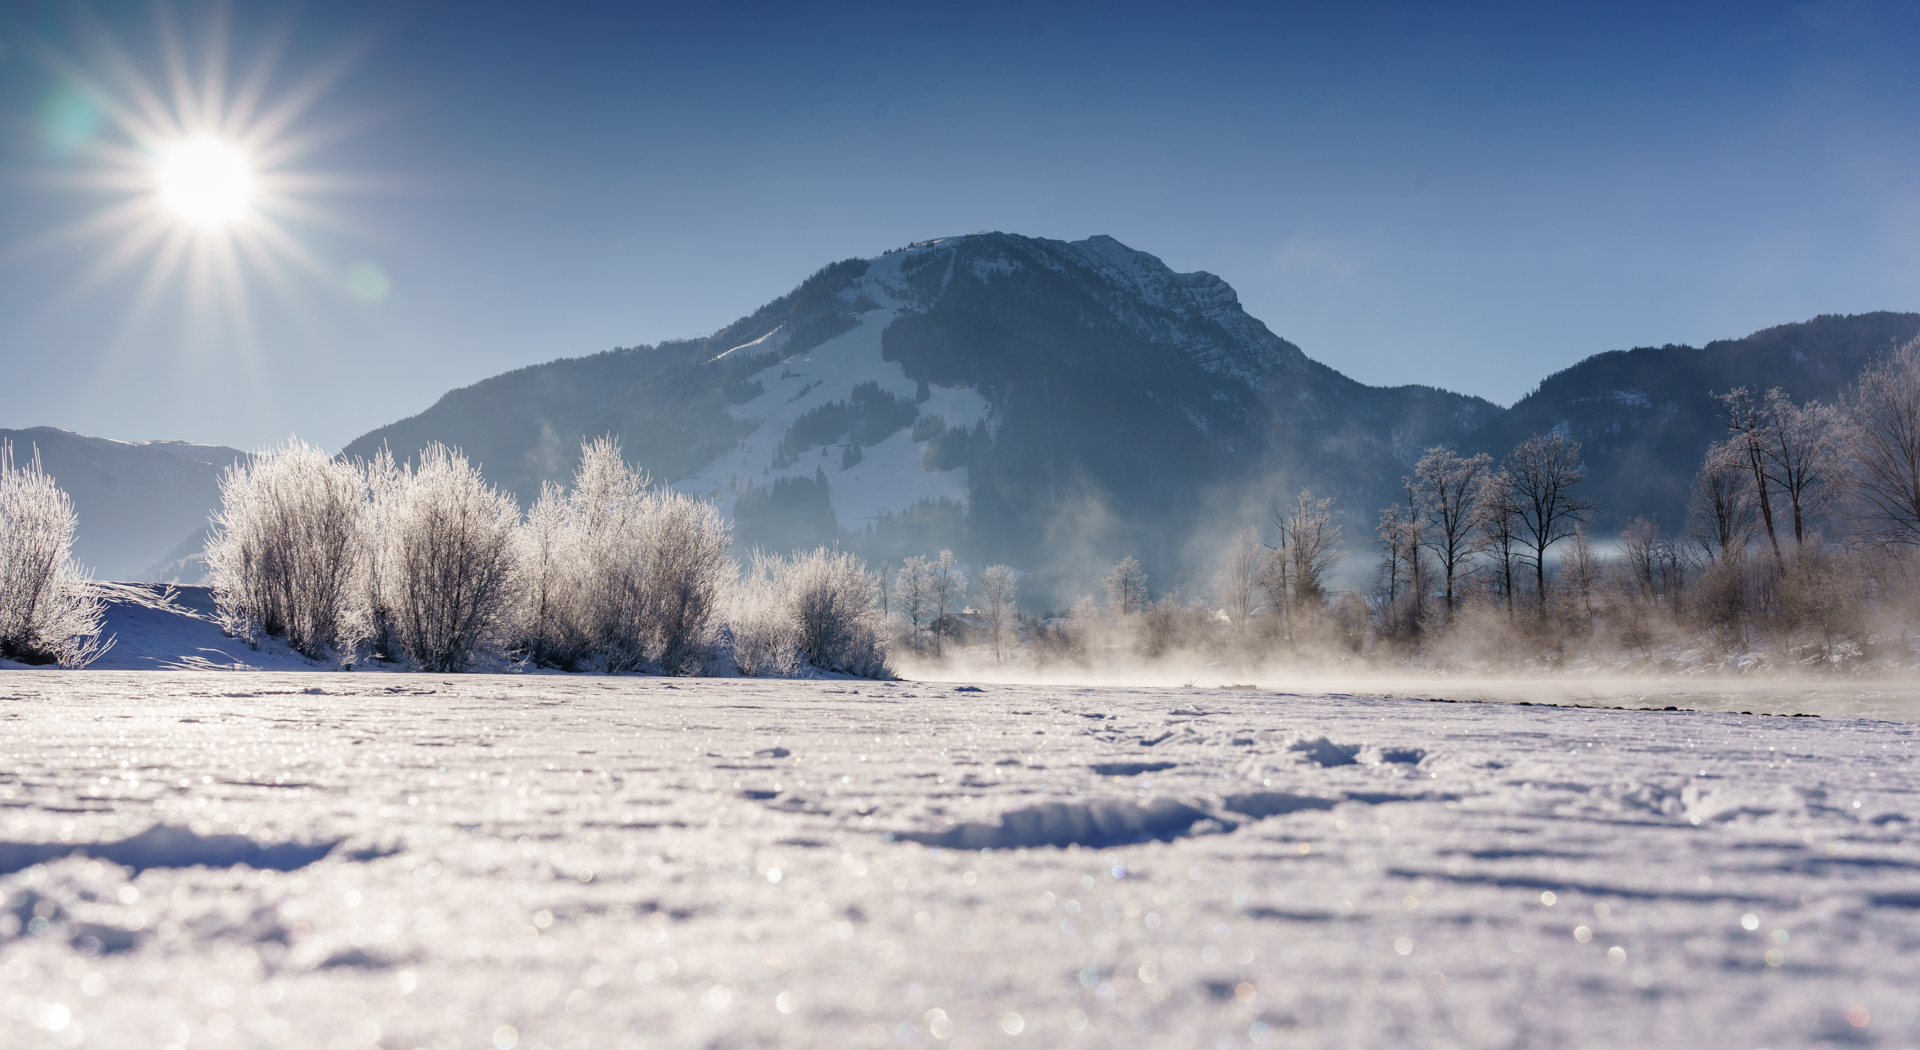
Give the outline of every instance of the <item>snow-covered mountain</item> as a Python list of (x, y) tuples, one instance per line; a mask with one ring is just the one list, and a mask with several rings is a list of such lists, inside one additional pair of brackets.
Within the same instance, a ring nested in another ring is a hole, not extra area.
[[(1378, 507), (1400, 498), (1400, 480), (1423, 449), (1442, 442), (1501, 455), (1526, 436), (1559, 428), (1583, 442), (1602, 534), (1643, 513), (1677, 529), (1693, 469), (1719, 430), (1712, 393), (1732, 386), (1783, 387), (1796, 398), (1834, 398), (1868, 361), (1920, 332), (1920, 313), (1827, 316), (1697, 348), (1670, 346), (1601, 353), (1551, 377), (1511, 409), (1430, 387), (1367, 387), (1308, 357), (1243, 310), (1231, 286), (1209, 273), (1182, 273), (1107, 236), (1068, 243), (995, 233), (924, 241), (872, 259), (839, 262), (709, 338), (627, 348), (518, 369), (448, 393), (426, 411), (356, 439), (343, 454), (366, 457), (384, 443), (406, 456), (437, 439), (462, 448), (527, 505), (545, 481), (568, 479), (583, 438), (617, 434), (631, 459), (680, 489), (715, 498), (735, 520), (738, 549), (837, 543), (878, 563), (949, 547), (975, 563), (1003, 561), (1040, 575), (1022, 584), (1022, 604), (1040, 607), (1094, 591), (1100, 571), (1124, 553), (1142, 558), (1157, 590), (1205, 580), (1225, 534), (1266, 517), (1269, 502), (1305, 484), (1340, 501), (1352, 549), (1366, 545)], [(171, 442), (125, 443), (38, 428), (3, 432), (25, 455), (35, 444), (81, 510), (80, 556), (106, 578), (198, 579), (194, 554), (232, 449)]]
[(684, 491), (715, 496), (736, 520), (740, 542), (774, 547), (837, 540), (880, 560), (952, 545), (976, 561), (1001, 560), (1076, 583), (1122, 553), (1134, 553), (1163, 573), (1185, 574), (1196, 530), (1210, 538), (1258, 517), (1271, 499), (1303, 484), (1369, 509), (1391, 492), (1420, 448), (1459, 441), (1498, 414), (1488, 401), (1424, 387), (1368, 388), (1313, 360), (1245, 312), (1231, 287), (1211, 273), (1183, 274), (1107, 236), (1068, 243), (996, 233), (924, 241), (879, 257), (830, 265), (787, 295), (707, 339), (628, 349), (521, 369), (451, 393), (426, 412), (355, 440), (344, 454), (369, 455), (384, 442), (406, 455), (434, 439), (461, 446), (524, 500), (570, 471), (581, 437), (618, 433), (632, 459)]

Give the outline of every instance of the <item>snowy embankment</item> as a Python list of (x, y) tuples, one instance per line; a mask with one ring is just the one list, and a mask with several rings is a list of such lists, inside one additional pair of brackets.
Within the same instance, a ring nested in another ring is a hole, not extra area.
[(926, 1046), (1907, 1046), (1920, 1039), (1920, 781), (1916, 724), (1689, 712), (1595, 710), (1225, 690), (425, 675), (10, 672), (1, 677), (0, 1044), (12, 1046), (765, 1047)]

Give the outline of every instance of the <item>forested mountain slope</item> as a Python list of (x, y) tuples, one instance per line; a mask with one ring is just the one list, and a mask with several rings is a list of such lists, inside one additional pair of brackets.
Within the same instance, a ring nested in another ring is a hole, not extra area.
[(1742, 385), (1760, 392), (1778, 386), (1797, 399), (1835, 400), (1853, 383), (1865, 365), (1920, 334), (1920, 314), (1879, 312), (1851, 316), (1823, 315), (1806, 322), (1772, 327), (1740, 339), (1714, 341), (1703, 348), (1671, 345), (1598, 354), (1543, 380), (1532, 392), (1468, 439), (1467, 446), (1499, 456), (1529, 435), (1559, 429), (1581, 442), (1589, 470), (1585, 493), (1600, 505), (1597, 531), (1608, 532), (1644, 513), (1671, 530), (1682, 527), (1691, 478), (1709, 444), (1726, 436), (1714, 395)]

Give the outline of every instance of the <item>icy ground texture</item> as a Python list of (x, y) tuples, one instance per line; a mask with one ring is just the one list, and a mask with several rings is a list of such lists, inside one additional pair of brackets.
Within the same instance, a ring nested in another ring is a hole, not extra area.
[(131, 1047), (709, 1047), (1010, 1046), (1743, 1047), (1920, 1046), (1920, 828), (1915, 827), (1919, 724), (1689, 712), (1620, 711), (1204, 690), (421, 675), (10, 672), (0, 676), (0, 1045)]

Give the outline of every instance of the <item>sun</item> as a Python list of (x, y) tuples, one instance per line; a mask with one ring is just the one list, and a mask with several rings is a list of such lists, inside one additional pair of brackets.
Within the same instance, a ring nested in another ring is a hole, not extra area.
[[(330, 60), (321, 55), (307, 75), (290, 77), (284, 52), (291, 21), (262, 35), (234, 27), (231, 8), (215, 8), (194, 19), (183, 19), (162, 0), (152, 10), (153, 27), (131, 34), (138, 46), (124, 46), (116, 28), (85, 19), (74, 23), (70, 52), (46, 43), (38, 51), (60, 105), (48, 104), (40, 129), (57, 166), (48, 167), (48, 182), (93, 199), (22, 248), (65, 256), (76, 247), (90, 248), (78, 275), (49, 309), (93, 309), (104, 289), (131, 277), (114, 344), (131, 354), (164, 315), (193, 331), (199, 352), (259, 352), (255, 300), (270, 297), (276, 309), (307, 315), (347, 300), (369, 302), (317, 247), (367, 235), (331, 201), (362, 191), (371, 183), (313, 169), (315, 158), (352, 131), (341, 117), (322, 118), (320, 102), (357, 60), (354, 48)], [(235, 69), (231, 42), (245, 38), (254, 53), (247, 69)]]
[(214, 136), (201, 135), (178, 142), (159, 150), (154, 169), (155, 186), (161, 206), (169, 215), (192, 226), (209, 230), (225, 227), (246, 217), (251, 211), (255, 188), (254, 173), (248, 157), (237, 145)]

